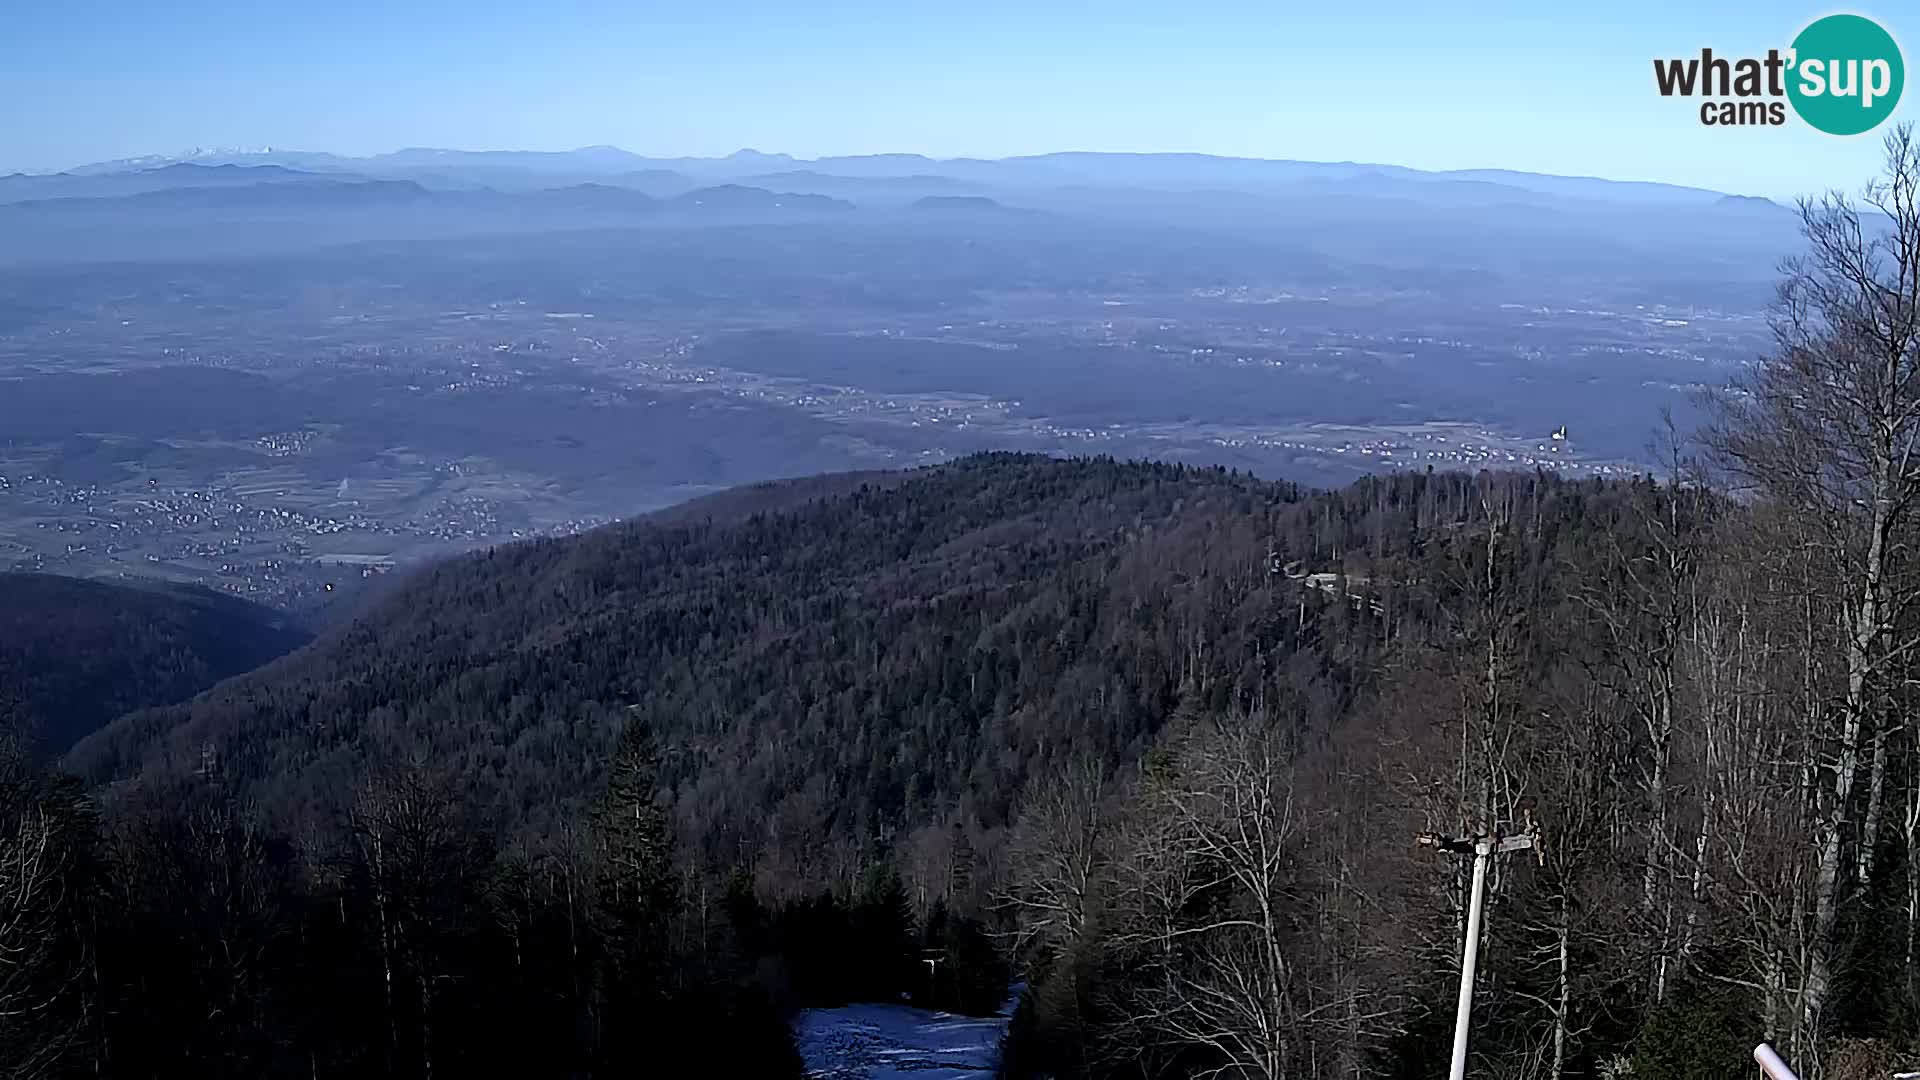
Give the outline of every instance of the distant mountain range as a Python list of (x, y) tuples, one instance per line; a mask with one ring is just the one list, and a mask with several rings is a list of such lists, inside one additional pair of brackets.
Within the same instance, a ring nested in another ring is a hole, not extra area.
[(196, 153), (186, 160), (146, 159), (101, 163), (57, 174), (0, 176), (0, 266), (146, 258), (197, 258), (487, 234), (665, 227), (824, 225), (831, 222), (892, 235), (995, 234), (1015, 241), (1087, 230), (1102, 243), (1154, 249), (1161, 268), (1225, 240), (1236, 253), (1274, 244), (1292, 265), (1366, 267), (1362, 275), (1427, 274), (1437, 267), (1538, 279), (1548, 266), (1563, 284), (1576, 274), (1634, 275), (1667, 263), (1646, 251), (1714, 252), (1715, 267), (1687, 280), (1747, 281), (1796, 245), (1794, 214), (1767, 200), (1676, 186), (1488, 170), (1435, 173), (1397, 167), (1169, 154), (1062, 153), (991, 161), (898, 154), (804, 160), (749, 150), (718, 158), (648, 158), (606, 146), (566, 152), (410, 150), (364, 158), (275, 150)]
[(483, 210), (516, 209), (625, 214), (662, 212), (688, 214), (724, 212), (787, 213), (843, 212), (855, 209), (851, 202), (820, 194), (780, 192), (735, 183), (696, 188), (663, 198), (640, 190), (604, 183), (583, 183), (526, 191), (479, 189), (436, 190), (415, 181), (305, 173), (276, 165), (258, 166), (176, 164), (136, 173), (75, 177), (84, 193), (22, 198), (18, 194), (39, 195), (62, 187), (43, 183), (49, 177), (0, 177), (0, 212), (104, 212), (147, 209), (308, 210), (428, 207)]
[(478, 151), (414, 148), (364, 157), (276, 149), (195, 151), (170, 157), (144, 157), (88, 164), (61, 173), (0, 176), (0, 201), (127, 195), (178, 185), (188, 169), (195, 187), (329, 176), (412, 181), (430, 189), (535, 190), (595, 183), (670, 197), (722, 182), (826, 197), (872, 196), (904, 204), (922, 196), (978, 194), (986, 190), (1048, 190), (1077, 186), (1170, 190), (1230, 190), (1255, 194), (1333, 189), (1424, 200), (1535, 203), (1545, 198), (1645, 205), (1713, 205), (1724, 193), (1691, 187), (1501, 170), (1427, 171), (1392, 165), (1232, 157), (1186, 153), (1065, 152), (995, 159), (967, 158), (936, 159), (912, 153), (804, 158), (745, 149), (723, 157), (647, 157), (608, 145), (566, 151)]

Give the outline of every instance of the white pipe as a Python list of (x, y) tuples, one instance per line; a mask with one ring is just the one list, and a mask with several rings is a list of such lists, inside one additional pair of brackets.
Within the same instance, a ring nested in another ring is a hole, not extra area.
[(1467, 1060), (1468, 1038), (1484, 900), (1487, 864), (1490, 857), (1490, 845), (1484, 840), (1475, 844), (1475, 856), (1462, 965), (1450, 1075), (1451, 1080), (1464, 1080)]
[(1797, 1076), (1781, 1057), (1767, 1043), (1761, 1043), (1753, 1050), (1753, 1056), (1765, 1075), (1773, 1080), (1798, 1080)]

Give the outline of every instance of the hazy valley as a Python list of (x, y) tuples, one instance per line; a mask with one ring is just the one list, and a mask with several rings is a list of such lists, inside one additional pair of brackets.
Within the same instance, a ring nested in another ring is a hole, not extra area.
[(1067, 155), (996, 162), (887, 157), (802, 162), (744, 152), (729, 159), (652, 161), (604, 148), (554, 156), (421, 151), (364, 160), (281, 153), (109, 164), (58, 175), (0, 177), (0, 565), (75, 574), (138, 574), (196, 581), (280, 604), (311, 605), (388, 567), (489, 543), (573, 532), (741, 483), (828, 471), (927, 465), (989, 448), (1220, 464), (1273, 477), (1333, 482), (1382, 468), (1550, 467), (1572, 475), (1621, 474), (1643, 465), (1663, 408), (1688, 421), (1696, 391), (1721, 386), (1769, 345), (1763, 314), (1775, 260), (1791, 247), (1793, 216), (1775, 204), (1659, 185), (1164, 155)]

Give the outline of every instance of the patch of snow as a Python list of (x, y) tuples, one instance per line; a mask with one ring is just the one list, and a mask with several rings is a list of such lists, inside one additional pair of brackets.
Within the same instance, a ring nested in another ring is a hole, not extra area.
[(809, 1076), (818, 1080), (985, 1080), (993, 1075), (998, 1063), (1000, 1043), (1017, 1000), (1017, 993), (1010, 996), (997, 1017), (970, 1017), (894, 1004), (855, 1004), (838, 1008), (802, 1010), (794, 1020), (795, 1042)]

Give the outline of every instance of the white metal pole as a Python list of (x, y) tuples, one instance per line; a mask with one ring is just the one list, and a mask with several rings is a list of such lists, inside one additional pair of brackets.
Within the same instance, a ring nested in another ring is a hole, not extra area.
[(1481, 930), (1487, 864), (1491, 856), (1490, 841), (1480, 840), (1475, 842), (1475, 854), (1462, 965), (1450, 1075), (1451, 1080), (1465, 1080), (1471, 1008), (1477, 962), (1477, 954)]
[(1773, 1080), (1798, 1080), (1797, 1076), (1778, 1054), (1766, 1043), (1761, 1043), (1753, 1051), (1754, 1058), (1765, 1075)]

